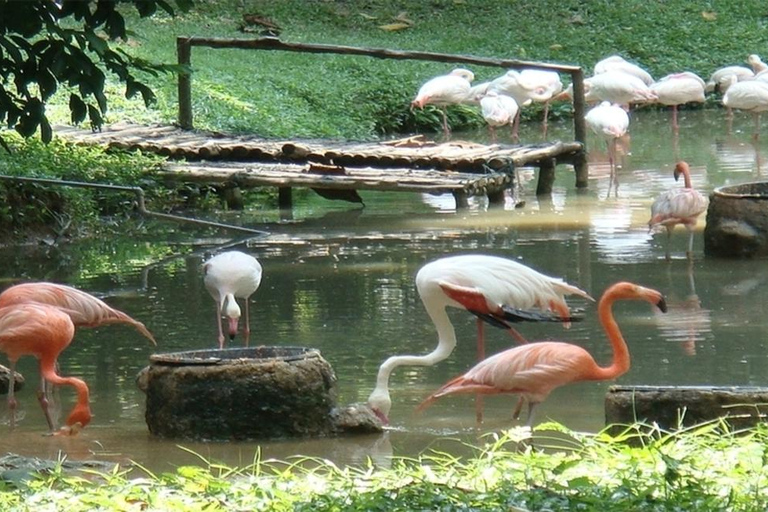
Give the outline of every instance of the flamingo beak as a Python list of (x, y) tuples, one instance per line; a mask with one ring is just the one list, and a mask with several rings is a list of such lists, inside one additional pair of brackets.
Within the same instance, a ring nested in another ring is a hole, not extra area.
[(656, 304), (659, 309), (664, 313), (666, 313), (668, 308), (665, 300), (663, 296)]
[(381, 422), (384, 425), (388, 425), (389, 421), (387, 417), (383, 412), (376, 408), (371, 409), (376, 416)]
[(238, 330), (238, 319), (236, 318), (229, 318), (228, 321), (228, 332), (230, 340), (230, 341), (234, 340)]

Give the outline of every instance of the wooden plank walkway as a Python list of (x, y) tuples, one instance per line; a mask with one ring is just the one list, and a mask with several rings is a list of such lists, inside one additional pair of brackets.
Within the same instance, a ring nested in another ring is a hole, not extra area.
[(206, 183), (225, 183), (245, 188), (263, 186), (273, 186), (283, 190), (298, 187), (312, 188), (325, 196), (321, 190), (346, 190), (350, 191), (363, 190), (414, 192), (437, 194), (452, 193), (459, 207), (466, 205), (468, 196), (485, 195), (490, 198), (501, 197), (504, 190), (512, 185), (512, 174), (501, 172), (492, 172), (485, 174), (392, 168), (384, 170), (370, 167), (354, 168), (316, 164), (252, 163), (226, 162), (203, 162), (199, 163), (168, 163), (160, 173), (164, 178), (175, 181)]
[(452, 192), (457, 200), (457, 206), (462, 206), (467, 196), (485, 194), (496, 201), (511, 184), (514, 169), (524, 166), (538, 166), (540, 171), (537, 193), (551, 193), (555, 165), (562, 163), (575, 165), (577, 187), (586, 186), (586, 172), (580, 171), (580, 164), (586, 170), (583, 144), (576, 142), (554, 142), (535, 145), (486, 145), (463, 141), (454, 141), (437, 144), (420, 137), (390, 141), (359, 143), (320, 141), (273, 140), (252, 136), (240, 136), (200, 130), (184, 130), (172, 125), (141, 125), (129, 123), (116, 123), (96, 132), (65, 126), (55, 128), (57, 136), (76, 143), (100, 145), (104, 147), (157, 153), (173, 159), (186, 159), (185, 163), (168, 162), (162, 172), (165, 178), (214, 183), (236, 183), (242, 186), (277, 186), (284, 192), (295, 186), (323, 189), (405, 190), (438, 193)]

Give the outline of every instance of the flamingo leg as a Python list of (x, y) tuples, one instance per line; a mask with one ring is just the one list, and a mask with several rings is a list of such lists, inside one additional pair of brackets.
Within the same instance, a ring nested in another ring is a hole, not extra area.
[(679, 130), (677, 111), (677, 105), (672, 105), (672, 127), (674, 132), (678, 132)]
[(518, 110), (513, 121), (512, 128), (512, 141), (516, 143), (519, 142), (519, 133), (520, 115), (520, 111)]
[(510, 334), (510, 335), (514, 337), (517, 342), (521, 344), (525, 344), (528, 343), (527, 339), (520, 334), (517, 330), (511, 327), (506, 331)]
[(448, 125), (446, 108), (444, 107), (440, 107), (440, 109), (442, 116), (442, 122), (444, 134), (447, 139), (450, 135), (450, 129)]
[(753, 138), (756, 142), (759, 138), (760, 126), (760, 112), (755, 112), (754, 115), (755, 127), (755, 131), (753, 137)]
[(519, 398), (518, 396), (518, 401), (516, 406), (513, 412), (512, 416), (515, 420), (519, 419), (523, 404), (524, 404), (524, 399), (521, 395)]
[(526, 421), (526, 425), (530, 428), (532, 428), (535, 413), (535, 409), (538, 404), (539, 403), (535, 402), (529, 401), (528, 406), (528, 413)]
[(249, 345), (250, 328), (249, 319), (250, 318), (249, 311), (249, 300), (246, 296), (245, 303), (245, 313), (246, 319), (245, 323), (244, 338), (245, 346), (248, 347)]
[(549, 101), (545, 101), (544, 104), (544, 109), (543, 130), (543, 136), (546, 141), (548, 129), (548, 119), (549, 105)]
[[(484, 328), (484, 322), (478, 318), (477, 323), (477, 360), (482, 361), (485, 357)], [(483, 398), (481, 394), (475, 394), (475, 403), (476, 421), (478, 425), (483, 423)]]
[(12, 360), (9, 363), (9, 369), (8, 396), (7, 401), (10, 414), (10, 424), (11, 428), (15, 428), (15, 415), (18, 403), (15, 397), (15, 370), (16, 362)]
[(54, 430), (54, 426), (50, 410), (50, 403), (48, 399), (47, 388), (47, 382), (44, 377), (41, 376), (41, 381), (40, 386), (37, 392), (37, 398), (43, 411), (44, 415), (50, 431), (53, 432)]
[(694, 236), (693, 227), (688, 225), (686, 225), (689, 235), (687, 257), (690, 259), (694, 258), (693, 257), (693, 240)]
[(618, 188), (615, 164), (616, 138), (612, 138), (607, 144), (607, 150), (608, 154), (610, 175), (608, 193), (607, 197), (610, 197), (611, 188), (615, 187), (615, 194), (617, 197), (617, 188)]
[(496, 143), (497, 141), (497, 137), (496, 130), (494, 126), (489, 125), (489, 129), (490, 139), (491, 143)]
[(219, 307), (219, 301), (217, 301), (215, 309), (216, 313), (216, 319), (218, 330), (218, 338), (219, 348), (223, 350), (225, 339), (222, 328), (221, 313)]
[(666, 244), (666, 249), (665, 256), (667, 261), (671, 260), (670, 251), (670, 246), (672, 229), (670, 226), (666, 226), (667, 235)]

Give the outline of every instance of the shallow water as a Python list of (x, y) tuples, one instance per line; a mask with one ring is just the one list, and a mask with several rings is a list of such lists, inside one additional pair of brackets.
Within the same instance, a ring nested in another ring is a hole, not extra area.
[[(586, 192), (575, 191), (572, 170), (559, 166), (551, 199), (536, 199), (534, 171), (522, 169), (524, 207), (516, 209), (510, 196), (504, 208), (488, 208), (484, 200), (472, 199), (469, 210), (455, 212), (451, 196), (363, 192), (365, 209), (304, 195), (297, 198), (293, 222), (278, 222), (278, 212), (222, 214), (220, 221), (268, 227), (270, 236), (237, 241), (227, 232), (199, 232), (180, 227), (174, 233), (128, 240), (94, 240), (54, 247), (13, 247), (0, 250), (0, 280), (8, 284), (20, 280), (49, 280), (69, 283), (96, 294), (145, 323), (155, 334), (162, 352), (215, 347), (214, 303), (203, 287), (200, 263), (224, 245), (257, 255), (264, 267), (264, 282), (253, 298), (251, 344), (315, 346), (332, 365), (339, 379), (339, 403), (363, 402), (371, 391), (379, 364), (391, 354), (427, 354), (438, 341), (413, 285), (413, 274), (426, 262), (451, 253), (480, 252), (512, 257), (545, 273), (561, 277), (598, 297), (613, 281), (630, 280), (661, 290), (669, 299), (670, 313), (658, 314), (646, 303), (620, 303), (614, 311), (632, 353), (632, 368), (615, 382), (630, 385), (768, 385), (766, 345), (768, 341), (768, 269), (765, 260), (721, 260), (703, 256), (703, 216), (696, 231), (693, 262), (685, 259), (686, 233), (679, 227), (671, 239), (672, 261), (665, 260), (665, 234), (648, 234), (649, 207), (655, 195), (676, 184), (671, 175), (677, 157), (690, 162), (694, 186), (704, 193), (723, 185), (762, 179), (764, 143), (752, 144), (752, 118), (738, 114), (729, 135), (723, 111), (683, 111), (679, 136), (672, 136), (666, 112), (635, 112), (620, 162), (618, 190), (610, 190), (604, 144), (590, 138), (590, 183)], [(75, 438), (48, 437), (34, 393), (38, 370), (28, 357), (19, 364), (28, 386), (19, 393), (20, 424), (0, 437), (0, 451), (56, 458), (60, 452), (74, 459), (97, 458), (124, 462), (135, 461), (155, 471), (202, 461), (180, 445), (206, 458), (231, 464), (248, 464), (258, 457), (285, 459), (297, 455), (324, 457), (341, 464), (364, 463), (368, 456), (383, 464), (390, 455), (410, 456), (429, 448), (465, 452), (461, 443), (518, 423), (509, 418), (516, 399), (507, 395), (485, 398), (485, 423), (478, 429), (471, 397), (444, 398), (419, 416), (412, 412), (424, 396), (474, 363), (475, 321), (463, 311), (450, 311), (460, 343), (450, 358), (433, 367), (400, 367), (391, 378), (392, 428), (382, 435), (331, 439), (207, 443), (159, 439), (150, 435), (144, 422), (144, 397), (133, 381), (154, 350), (138, 333), (122, 325), (80, 330), (60, 360), (62, 374), (82, 376), (91, 386), (94, 422)], [(603, 426), (603, 401), (609, 382), (592, 382), (557, 388), (537, 412), (538, 421), (555, 420), (577, 430), (596, 431)], [(584, 345), (600, 363), (609, 361), (611, 353), (591, 302), (580, 299), (570, 301), (586, 318), (567, 331), (558, 325), (522, 325), (519, 330), (530, 339), (557, 339)], [(487, 351), (492, 354), (514, 344), (506, 333), (489, 329)], [(70, 389), (56, 392), (63, 420), (73, 401)], [(540, 139), (538, 124), (522, 127), (523, 141)], [(550, 138), (570, 138), (569, 125), (554, 125)], [(484, 132), (454, 136), (482, 140)], [(0, 402), (2, 421), (8, 420), (4, 402)]]

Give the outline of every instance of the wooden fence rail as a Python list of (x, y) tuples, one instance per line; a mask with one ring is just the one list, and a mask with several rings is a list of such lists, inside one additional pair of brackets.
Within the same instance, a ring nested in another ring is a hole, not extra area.
[[(269, 37), (253, 39), (209, 38), (197, 37), (177, 37), (177, 56), (179, 64), (189, 68), (191, 63), (191, 46), (201, 46), (215, 48), (233, 48), (263, 50), (272, 50), (311, 53), (329, 53), (365, 56), (384, 59), (419, 60), (491, 66), (506, 68), (530, 68), (561, 72), (570, 74), (573, 85), (574, 127), (574, 139), (586, 147), (586, 126), (585, 122), (584, 77), (582, 69), (576, 66), (507, 59), (490, 58), (417, 51), (404, 51), (376, 48), (366, 48), (336, 45), (283, 42), (277, 38)], [(178, 76), (179, 124), (183, 129), (193, 129), (193, 120), (191, 94), (191, 73), (180, 72)], [(577, 183), (577, 187), (587, 187), (585, 183)]]

